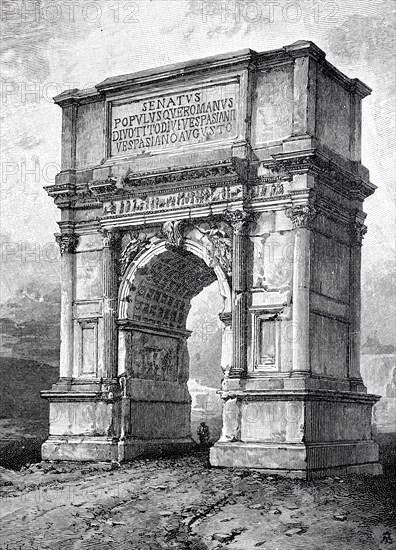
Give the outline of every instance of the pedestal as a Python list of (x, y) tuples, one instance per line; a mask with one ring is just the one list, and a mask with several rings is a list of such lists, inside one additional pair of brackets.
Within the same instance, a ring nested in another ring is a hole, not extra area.
[(295, 384), (291, 378), (282, 381), (284, 389), (275, 391), (267, 388), (275, 383), (270, 381), (247, 380), (243, 386), (229, 382), (222, 396), (225, 400), (223, 432), (221, 438), (210, 451), (210, 464), (216, 467), (231, 467), (259, 469), (263, 472), (307, 479), (354, 473), (367, 474), (381, 474), (381, 467), (378, 462), (378, 446), (371, 438), (371, 409), (378, 398), (371, 395), (357, 395), (350, 392), (315, 390), (311, 383)]

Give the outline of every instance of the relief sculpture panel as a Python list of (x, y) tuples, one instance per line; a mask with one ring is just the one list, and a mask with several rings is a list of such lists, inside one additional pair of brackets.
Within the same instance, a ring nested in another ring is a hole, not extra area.
[(131, 340), (131, 351), (130, 355), (131, 365), (131, 377), (136, 378), (150, 380), (178, 382), (181, 374), (179, 371), (180, 357), (179, 357), (181, 349), (179, 339), (134, 331)]

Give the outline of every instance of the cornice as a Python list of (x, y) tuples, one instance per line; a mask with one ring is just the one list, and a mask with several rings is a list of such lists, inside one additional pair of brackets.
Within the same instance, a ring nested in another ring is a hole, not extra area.
[(223, 71), (264, 69), (282, 65), (286, 63), (294, 63), (295, 59), (302, 57), (309, 57), (319, 64), (324, 72), (346, 89), (362, 98), (370, 94), (371, 89), (358, 79), (347, 77), (326, 60), (326, 53), (311, 41), (302, 40), (278, 49), (264, 52), (258, 52), (248, 49), (192, 60), (111, 77), (99, 83), (93, 88), (82, 90), (76, 89), (66, 90), (54, 98), (54, 102), (62, 107), (81, 102), (97, 101), (105, 98), (107, 94), (121, 93), (130, 88), (158, 86), (176, 79), (194, 78), (209, 74), (219, 74)]
[[(302, 401), (306, 402), (319, 401), (342, 402), (372, 404), (376, 403), (381, 398), (376, 395), (351, 392), (327, 390), (312, 390), (308, 389), (302, 390), (281, 390), (277, 391), (271, 390), (234, 390), (230, 389), (219, 392), (221, 398), (226, 399), (232, 397), (237, 398), (241, 400), (254, 402), (259, 401), (288, 401), (291, 399), (294, 401)], [(257, 377), (249, 375), (247, 380), (251, 380)]]
[(186, 186), (194, 188), (204, 185), (208, 187), (227, 183), (242, 182), (246, 175), (246, 164), (242, 159), (230, 158), (216, 163), (188, 166), (167, 170), (154, 171), (142, 173), (129, 173), (121, 179), (119, 184), (115, 178), (108, 178), (102, 181), (92, 181), (88, 183), (88, 190), (100, 201), (118, 198), (135, 197), (141, 195), (146, 196), (151, 193), (161, 194), (182, 191)]
[(273, 167), (280, 172), (291, 174), (304, 173), (311, 173), (319, 178), (319, 183), (323, 182), (334, 190), (351, 200), (355, 200), (362, 201), (366, 198), (374, 193), (376, 186), (369, 181), (342, 167), (328, 156), (315, 149), (311, 149), (296, 153), (280, 153), (272, 155), (274, 161), (264, 161), (262, 164), (270, 169)]
[(91, 101), (96, 101), (101, 98), (101, 95), (96, 88), (87, 88), (82, 90), (77, 88), (67, 90), (53, 97), (54, 103), (64, 108), (70, 105), (90, 102)]
[(323, 74), (328, 76), (339, 84), (349, 92), (358, 95), (361, 99), (371, 94), (372, 89), (357, 78), (352, 79), (348, 77), (340, 71), (333, 65), (327, 61), (322, 64), (322, 68)]
[(326, 55), (324, 51), (320, 49), (317, 45), (310, 41), (301, 40), (289, 45), (282, 48), (289, 55), (294, 58), (303, 57), (311, 57), (317, 61), (321, 62), (325, 60)]
[(133, 188), (147, 186), (156, 186), (165, 184), (202, 180), (206, 183), (212, 179), (216, 179), (226, 177), (236, 177), (240, 176), (243, 169), (241, 159), (235, 158), (229, 158), (224, 160), (209, 164), (195, 165), (178, 168), (165, 171), (150, 172), (135, 174), (129, 174), (123, 178), (122, 184), (123, 188)]
[[(315, 189), (319, 191), (323, 184), (341, 196), (353, 202), (362, 202), (377, 189), (371, 182), (343, 168), (329, 157), (314, 148), (297, 153), (280, 153), (272, 155), (272, 159), (260, 163), (267, 173), (257, 176), (252, 164), (250, 170), (246, 160), (233, 157), (214, 163), (186, 166), (168, 170), (126, 174), (123, 178), (108, 177), (103, 180), (93, 180), (86, 183), (76, 184), (76, 173), (64, 173), (57, 179), (63, 182), (45, 187), (48, 194), (52, 197), (59, 208), (67, 208), (90, 209), (101, 208), (103, 203), (119, 199), (140, 198), (144, 200), (148, 197), (166, 195), (199, 189), (203, 186), (208, 189), (217, 186), (240, 186), (242, 193), (241, 197), (250, 200), (271, 200), (293, 196), (296, 191), (292, 189), (285, 190), (284, 183), (293, 181), (293, 175), (304, 173), (315, 175)], [(268, 196), (258, 198), (253, 191), (260, 185), (268, 186)]]
[(218, 69), (225, 69), (234, 67), (241, 64), (249, 64), (257, 56), (256, 52), (250, 49), (244, 49), (239, 51), (203, 58), (193, 60), (145, 70), (109, 78), (96, 85), (97, 90), (103, 92), (110, 92), (119, 91), (131, 86), (141, 86), (145, 84), (152, 84), (180, 77), (192, 76), (197, 73), (212, 71)]

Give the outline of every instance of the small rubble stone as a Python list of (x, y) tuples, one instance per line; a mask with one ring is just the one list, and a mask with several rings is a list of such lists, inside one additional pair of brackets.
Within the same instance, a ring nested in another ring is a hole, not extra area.
[(289, 529), (289, 530), (285, 532), (285, 535), (290, 537), (296, 535), (298, 535), (304, 533), (304, 529), (300, 527), (296, 528)]
[(183, 520), (183, 524), (189, 527), (195, 522), (196, 518), (193, 516), (189, 516), (191, 517), (188, 517)]
[(216, 533), (212, 535), (212, 540), (215, 540), (222, 543), (229, 542), (233, 539), (233, 535), (231, 534), (220, 533)]
[(287, 502), (283, 505), (289, 510), (295, 510), (300, 508), (300, 507), (297, 503)]

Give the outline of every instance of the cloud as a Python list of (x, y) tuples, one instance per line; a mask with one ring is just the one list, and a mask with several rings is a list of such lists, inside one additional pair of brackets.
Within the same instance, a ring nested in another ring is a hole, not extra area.
[(37, 138), (36, 136), (28, 135), (23, 135), (16, 143), (16, 145), (20, 146), (21, 148), (25, 150), (29, 150), (33, 149), (42, 143), (43, 143), (44, 139), (42, 138)]

